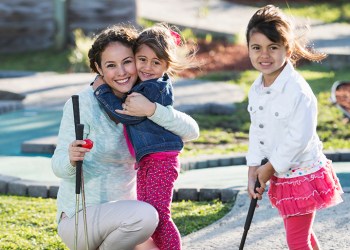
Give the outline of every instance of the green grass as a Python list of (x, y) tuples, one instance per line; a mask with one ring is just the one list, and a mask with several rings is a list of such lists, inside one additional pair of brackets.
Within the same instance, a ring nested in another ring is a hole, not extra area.
[(22, 197), (8, 196), (1, 195), (0, 206), (0, 249), (9, 249), (13, 250), (28, 249), (65, 249), (57, 234), (55, 220), (56, 216), (55, 209), (55, 200), (51, 199), (46, 199)]
[(1, 54), (2, 61), (1, 62), (0, 70), (29, 71), (52, 72), (62, 73), (75, 72), (90, 72), (88, 56), (87, 55), (92, 43), (91, 37), (85, 36), (81, 30), (77, 29), (73, 34), (76, 42), (76, 46), (70, 46), (63, 50), (48, 49), (46, 50), (34, 51), (17, 53)]
[[(332, 23), (339, 22), (350, 23), (350, 5), (349, 1), (345, 0), (322, 1), (318, 0), (312, 0), (306, 3), (300, 3), (292, 1), (287, 1), (273, 5), (280, 7), (286, 14), (291, 15), (295, 17), (307, 17), (313, 19), (320, 20), (326, 23)], [(246, 5), (253, 5), (251, 6), (261, 7), (271, 3), (271, 1), (262, 1), (250, 3), (247, 1)]]
[(180, 232), (182, 236), (184, 236), (199, 230), (200, 229), (209, 225), (223, 217), (232, 209), (234, 202), (227, 203), (223, 203), (217, 200), (210, 202), (199, 202), (189, 201), (173, 202), (172, 207), (172, 217)]
[(347, 1), (334, 1), (325, 3), (317, 3), (315, 2), (307, 5), (303, 4), (291, 3), (288, 5), (290, 6), (284, 5), (280, 7), (288, 14), (292, 14), (290, 15), (295, 16), (307, 17), (311, 19), (317, 19), (322, 21), (326, 23), (333, 23), (337, 22), (350, 23), (350, 3)]
[(9, 71), (30, 71), (51, 72), (66, 73), (71, 71), (73, 66), (69, 61), (69, 56), (73, 53), (71, 49), (69, 49), (62, 51), (56, 51), (53, 49), (49, 49), (41, 51), (25, 52), (17, 54), (18, 53), (10, 54), (1, 54), (1, 59), (0, 70)]
[[(0, 249), (5, 250), (32, 250), (67, 249), (62, 242), (57, 234), (56, 227), (56, 199), (48, 199), (24, 197), (0, 195)], [(210, 224), (224, 216), (232, 207), (234, 203), (223, 203), (218, 201), (206, 202), (201, 202), (184, 201), (180, 202), (174, 202), (172, 206), (173, 219), (178, 227), (180, 232), (183, 236), (200, 229)]]

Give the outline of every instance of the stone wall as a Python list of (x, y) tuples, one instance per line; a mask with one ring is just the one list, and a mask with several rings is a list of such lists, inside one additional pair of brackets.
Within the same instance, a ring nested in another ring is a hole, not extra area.
[(136, 0), (69, 0), (71, 1), (69, 9), (69, 24), (70, 30), (75, 30), (73, 29), (79, 28), (83, 29), (87, 33), (95, 33), (103, 28), (113, 24), (120, 23), (126, 23), (130, 22), (134, 24), (136, 23)]
[[(1, 0), (0, 5), (0, 53), (8, 53), (44, 49), (54, 46), (55, 42), (55, 37), (58, 32), (58, 26), (55, 20), (55, 0)], [(67, 31), (69, 35), (75, 29), (80, 28), (87, 34), (95, 33), (108, 26), (119, 22), (130, 23), (136, 23), (136, 0), (65, 0), (67, 8)]]
[(53, 43), (54, 35), (53, 8), (52, 0), (44, 0), (40, 1), (34, 0), (1, 0), (0, 5), (0, 52), (8, 52), (32, 50), (50, 47)]

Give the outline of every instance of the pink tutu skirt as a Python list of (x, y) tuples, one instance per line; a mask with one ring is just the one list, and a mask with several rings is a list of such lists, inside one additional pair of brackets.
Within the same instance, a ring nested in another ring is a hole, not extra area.
[(280, 178), (273, 176), (270, 180), (270, 185), (268, 193), (272, 206), (276, 207), (283, 218), (311, 213), (316, 210), (336, 205), (343, 201), (341, 197), (343, 191), (333, 168), (331, 160), (327, 160), (326, 164), (317, 171), (313, 173), (302, 176), (291, 178)]

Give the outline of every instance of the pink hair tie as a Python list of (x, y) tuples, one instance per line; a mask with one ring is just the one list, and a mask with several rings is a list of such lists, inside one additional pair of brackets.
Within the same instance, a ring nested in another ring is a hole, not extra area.
[(170, 30), (170, 32), (173, 38), (176, 45), (179, 46), (181, 43), (181, 38), (180, 34), (172, 30)]

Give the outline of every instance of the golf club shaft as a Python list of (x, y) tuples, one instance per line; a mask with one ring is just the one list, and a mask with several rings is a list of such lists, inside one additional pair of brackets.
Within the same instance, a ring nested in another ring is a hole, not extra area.
[[(244, 233), (243, 233), (240, 245), (239, 250), (243, 250), (248, 231), (249, 231), (250, 227), (253, 217), (257, 203), (258, 198), (253, 199), (252, 197), (250, 204), (244, 227)], [(260, 187), (261, 186), (259, 180), (257, 179), (255, 183), (254, 190), (255, 193), (257, 193), (256, 188)]]
[(75, 229), (74, 246), (74, 250), (77, 250), (77, 246), (78, 232), (78, 221), (79, 205), (79, 194), (76, 194), (76, 199), (75, 216)]
[(89, 249), (88, 236), (87, 226), (86, 209), (85, 195), (84, 182), (84, 176), (82, 172), (81, 181), (81, 193), (82, 197), (83, 213), (84, 226), (85, 240), (86, 248), (87, 250)]
[[(247, 235), (248, 231), (249, 231), (250, 227), (253, 217), (257, 203), (258, 198), (254, 199), (251, 199), (251, 200), (248, 212), (245, 223), (244, 228), (244, 232), (242, 236), (241, 241), (239, 248), (239, 250), (243, 250)], [(258, 193), (256, 189), (261, 186), (259, 181), (257, 177), (256, 183), (255, 181), (254, 192), (257, 193)], [(261, 161), (261, 165), (265, 165), (268, 161), (268, 160), (269, 159), (265, 158)]]
[[(82, 169), (82, 162), (80, 161), (81, 162), (77, 162), (76, 185), (76, 197), (77, 201), (76, 206), (76, 222), (75, 227), (76, 225), (75, 231), (76, 235), (75, 238), (75, 242), (77, 242), (78, 230), (78, 223), (79, 205), (79, 195), (80, 193), (82, 197), (83, 215), (84, 227), (85, 241), (86, 249), (89, 249), (88, 236), (87, 226), (86, 209), (85, 194), (84, 183), (84, 179)], [(75, 245), (75, 249), (77, 249), (76, 247)], [(78, 128), (79, 130), (79, 125)]]

